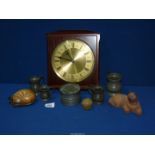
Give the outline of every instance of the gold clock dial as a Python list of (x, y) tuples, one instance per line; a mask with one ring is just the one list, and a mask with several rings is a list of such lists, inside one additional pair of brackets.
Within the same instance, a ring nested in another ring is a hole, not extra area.
[(93, 52), (89, 46), (84, 42), (79, 40), (71, 39), (72, 40), (68, 40), (64, 41), (57, 46), (53, 52), (53, 54), (51, 58), (51, 64), (55, 73), (63, 80), (69, 82), (78, 82), (82, 81), (88, 77), (92, 72), (94, 67), (94, 56)]

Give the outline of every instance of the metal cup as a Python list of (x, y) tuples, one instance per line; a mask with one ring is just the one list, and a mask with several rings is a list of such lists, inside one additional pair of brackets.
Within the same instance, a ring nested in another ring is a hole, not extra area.
[(41, 85), (40, 88), (40, 96), (43, 101), (46, 101), (50, 99), (51, 98), (50, 89), (47, 85)]
[(37, 96), (40, 90), (41, 81), (43, 80), (43, 77), (39, 76), (34, 76), (32, 77), (31, 77), (29, 81), (31, 89), (36, 93)]
[(98, 85), (97, 86), (93, 86), (89, 88), (89, 91), (92, 97), (93, 102), (97, 104), (101, 104), (104, 100), (104, 91), (103, 87), (102, 87)]

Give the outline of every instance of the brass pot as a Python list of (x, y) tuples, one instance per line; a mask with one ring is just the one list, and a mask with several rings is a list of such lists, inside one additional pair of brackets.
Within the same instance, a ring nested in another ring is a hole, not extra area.
[(79, 103), (80, 103), (80, 86), (77, 84), (70, 83), (63, 85), (60, 89), (61, 98), (61, 102), (65, 105), (66, 105), (70, 106), (75, 105)]
[(97, 86), (93, 86), (89, 88), (89, 91), (92, 97), (93, 103), (100, 104), (104, 101), (104, 91), (103, 87), (102, 87), (98, 85)]
[(40, 96), (43, 101), (45, 101), (49, 100), (51, 96), (50, 91), (50, 87), (48, 87), (48, 86), (44, 84), (45, 85), (41, 85), (40, 88)]
[(29, 81), (30, 85), (30, 87), (36, 94), (37, 96), (39, 94), (41, 82), (43, 79), (43, 77), (41, 76), (35, 76), (31, 77)]
[(107, 89), (109, 93), (109, 95), (115, 95), (116, 93), (120, 93), (121, 91), (122, 86), (121, 83), (122, 78), (121, 74), (117, 73), (109, 73), (107, 77), (108, 82), (107, 85)]

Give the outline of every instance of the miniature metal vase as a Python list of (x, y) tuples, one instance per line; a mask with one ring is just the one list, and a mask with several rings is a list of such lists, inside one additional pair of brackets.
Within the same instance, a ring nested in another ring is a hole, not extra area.
[(120, 93), (121, 91), (122, 84), (121, 83), (122, 78), (121, 74), (117, 73), (109, 73), (107, 76), (107, 81), (108, 81), (107, 85), (107, 89), (109, 93), (110, 96), (112, 96), (116, 94), (116, 93)]
[(104, 100), (104, 91), (103, 87), (99, 86), (93, 86), (89, 88), (89, 92), (91, 93), (93, 102), (97, 104), (101, 104)]
[(32, 77), (31, 77), (29, 82), (30, 84), (31, 89), (35, 92), (35, 93), (37, 96), (40, 90), (40, 88), (41, 80), (44, 78), (39, 76), (34, 76)]
[(40, 88), (40, 96), (43, 101), (45, 101), (49, 100), (51, 96), (50, 92), (50, 88), (46, 85), (41, 85)]

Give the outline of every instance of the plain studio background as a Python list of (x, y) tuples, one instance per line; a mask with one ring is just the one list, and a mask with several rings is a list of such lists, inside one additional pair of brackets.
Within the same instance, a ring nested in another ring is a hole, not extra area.
[(128, 85), (155, 86), (155, 71), (154, 73), (155, 61), (154, 59), (155, 55), (155, 20), (96, 20), (98, 19), (90, 20), (82, 20), (77, 20), (0, 20), (0, 79), (0, 83), (27, 83), (30, 76), (35, 75), (43, 75), (47, 80), (47, 42), (46, 33), (50, 32), (54, 32), (60, 30), (89, 30), (94, 31), (100, 33), (101, 37), (100, 44), (100, 81), (102, 85), (106, 83), (106, 76), (108, 72), (118, 72), (122, 73), (123, 77), (123, 84)]
[[(103, 19), (106, 18), (154, 18), (154, 0), (140, 1), (138, 0), (123, 1), (123, 0), (114, 1), (114, 0), (92, 1), (88, 3), (88, 1), (78, 0), (78, 2), (74, 3), (71, 0), (61, 1), (38, 1), (28, 0), (27, 1), (14, 0), (14, 1), (6, 0), (4, 1), (2, 0), (0, 7), (1, 18), (100, 18)], [(149, 152), (149, 154), (154, 154), (153, 145), (155, 136), (73, 136), (70, 138), (70, 136), (14, 136), (14, 138), (12, 136), (1, 136), (1, 152), (4, 153), (8, 152), (9, 153), (18, 155), (21, 154), (21, 150), (25, 154), (34, 152), (40, 155), (44, 152), (46, 154), (57, 153), (60, 152), (61, 153), (67, 152), (67, 154), (80, 154), (86, 153), (92, 155), (94, 152), (99, 154), (105, 153), (108, 154), (124, 154), (124, 151), (127, 155), (134, 152), (140, 154), (140, 153)], [(27, 76), (29, 76), (31, 68), (29, 68), (30, 65), (27, 64), (29, 69), (29, 72), (26, 66), (25, 74), (23, 76), (23, 69), (20, 75), (23, 77), (22, 80), (17, 81), (21, 78), (12, 79), (17, 77), (17, 70), (19, 73), (16, 62), (17, 60), (16, 57), (15, 60), (11, 60), (12, 65), (10, 67), (6, 67), (6, 72), (3, 64), (10, 64), (8, 62), (11, 58), (9, 58), (9, 54), (11, 54), (10, 57), (13, 56), (13, 53), (18, 53), (25, 65), (26, 60), (23, 58), (26, 54), (23, 57), (22, 54), (19, 54), (20, 48), (18, 49), (10, 46), (9, 48), (10, 41), (7, 43), (7, 36), (9, 41), (10, 40), (10, 35), (6, 36), (10, 30), (13, 31), (13, 26), (7, 26), (8, 24), (2, 24), (2, 21), (0, 25), (2, 25), (0, 31), (4, 34), (3, 36), (1, 33), (0, 36), (1, 38), (5, 38), (5, 45), (3, 45), (2, 39), (1, 39), (1, 43), (0, 43), (0, 59), (4, 61), (0, 61), (0, 82), (8, 81), (8, 78), (11, 81), (21, 82), (21, 81), (27, 82)], [(32, 50), (32, 46), (30, 46), (30, 42), (33, 42), (34, 36), (32, 37), (32, 34), (30, 38), (28, 37), (31, 34), (27, 32), (27, 24), (24, 26), (26, 31), (21, 30), (21, 34), (25, 34), (27, 37), (26, 41), (29, 38), (29, 46), (26, 45), (30, 51), (26, 51), (29, 53), (31, 51), (32, 54), (42, 52), (42, 55), (44, 55), (43, 60), (40, 55), (38, 60), (36, 59), (33, 61), (33, 69), (37, 65), (34, 62), (42, 59), (44, 63), (44, 66), (41, 65), (32, 72), (43, 72), (46, 74), (46, 57), (43, 52), (46, 52), (46, 42), (43, 34), (48, 30), (53, 31), (53, 27), (55, 27), (54, 29), (59, 29), (59, 27), (64, 27), (64, 21), (58, 22), (62, 24), (56, 24), (58, 27), (54, 26), (56, 22), (52, 21), (47, 23), (51, 23), (49, 24), (42, 23), (39, 27), (37, 23), (35, 27), (30, 24), (35, 22), (28, 22), (31, 28), (31, 33), (38, 31), (40, 35), (35, 33), (37, 46), (35, 45)], [(150, 55), (154, 55), (152, 46), (153, 46), (154, 39), (149, 43), (149, 41), (146, 43), (147, 38), (144, 37), (144, 44), (137, 44), (138, 40), (134, 39), (134, 45), (137, 47), (135, 50), (131, 45), (132, 50), (137, 52), (136, 49), (143, 48), (142, 46), (145, 46), (147, 58), (143, 57), (143, 61), (139, 55), (140, 52), (137, 53), (138, 61), (141, 59), (141, 65), (145, 66), (145, 71), (152, 75), (142, 75), (142, 77), (139, 75), (140, 79), (137, 79), (137, 81), (144, 79), (143, 76), (147, 78), (147, 82), (149, 82), (150, 78), (153, 80), (154, 68), (153, 62), (143, 63), (144, 60), (154, 59)], [(138, 24), (133, 25), (136, 33), (131, 34), (136, 35), (138, 39), (142, 39), (138, 34), (146, 34), (148, 38), (153, 38), (154, 36), (153, 20), (152, 23), (144, 25), (142, 21)], [(81, 29), (84, 27), (87, 29), (88, 24), (90, 26), (90, 22), (85, 21), (84, 24), (80, 24), (81, 21), (71, 25), (66, 24), (66, 27), (72, 28), (72, 25), (77, 25), (77, 28), (79, 24), (81, 25)], [(109, 26), (103, 26), (105, 24), (97, 25), (95, 24), (96, 22), (91, 22), (92, 25), (94, 23), (94, 29), (100, 28), (97, 30), (106, 31), (104, 28), (107, 27), (109, 29)], [(108, 44), (115, 44), (111, 42), (110, 39), (118, 38), (118, 36), (111, 35), (109, 38)], [(11, 69), (10, 68), (16, 69), (16, 75), (8, 73)], [(144, 122), (149, 122), (149, 120), (154, 119), (148, 115), (148, 119), (142, 119)], [(40, 49), (39, 52), (34, 51), (39, 46), (39, 49), (42, 44), (43, 53)], [(126, 78), (132, 74), (127, 75), (127, 77), (125, 77), (124, 82), (130, 78)], [(146, 29), (140, 30), (139, 27), (147, 27)], [(153, 107), (147, 106), (147, 102), (146, 102), (146, 107), (150, 107), (154, 113)], [(105, 65), (108, 59), (104, 57), (105, 62), (103, 62)], [(32, 60), (32, 56), (25, 56)], [(5, 50), (3, 52), (1, 47), (3, 46)], [(139, 124), (139, 118), (135, 124)], [(147, 127), (147, 123), (141, 127)], [(86, 143), (88, 147), (92, 149), (86, 149)], [(128, 69), (124, 69), (126, 72), (128, 74)], [(127, 48), (125, 48), (125, 51), (122, 51), (126, 53)], [(6, 119), (9, 115), (11, 118), (10, 113), (7, 115)], [(151, 128), (153, 124), (150, 125), (148, 128)], [(75, 11), (75, 5), (78, 10)], [(119, 47), (122, 47), (123, 45), (119, 44)], [(148, 47), (148, 44), (151, 44), (151, 47)], [(7, 51), (5, 46), (7, 45), (8, 50)], [(151, 91), (148, 92), (148, 98)], [(121, 114), (120, 119), (124, 116)], [(16, 43), (16, 47), (20, 45)], [(24, 149), (26, 145), (28, 149)], [(18, 42), (23, 42), (18, 39)], [(38, 43), (38, 40), (43, 40)], [(104, 70), (103, 77), (106, 71)], [(129, 124), (132, 122), (136, 122), (132, 120)], [(13, 49), (13, 50), (8, 51), (9, 49)], [(58, 11), (58, 7), (61, 11)], [(113, 24), (109, 24), (114, 27)], [(142, 67), (142, 73), (144, 70)], [(152, 113), (148, 110), (148, 113)], [(13, 119), (10, 119), (12, 123)], [(4, 31), (5, 26), (7, 27)], [(150, 82), (151, 85), (154, 83)], [(12, 51), (16, 49), (17, 51)], [(33, 54), (33, 59), (35, 54)], [(148, 70), (146, 71), (148, 65)], [(74, 138), (79, 138), (79, 140)], [(19, 27), (22, 27), (17, 24)], [(125, 24), (128, 27), (128, 24)], [(135, 68), (137, 65), (134, 65)], [(135, 75), (132, 75), (133, 78)], [(2, 91), (0, 94), (3, 94)], [(152, 102), (152, 105), (155, 104)], [(128, 149), (130, 146), (131, 149)], [(79, 8), (81, 8), (79, 12)], [(123, 24), (119, 24), (119, 26)], [(105, 34), (103, 34), (105, 38)], [(118, 42), (117, 39), (115, 41)], [(23, 44), (27, 44), (28, 42)], [(150, 48), (149, 51), (147, 49)], [(104, 66), (108, 70), (108, 68)], [(5, 75), (9, 75), (9, 77)], [(34, 111), (30, 108), (30, 110)], [(3, 115), (3, 119), (5, 115)], [(17, 150), (17, 146), (19, 146)], [(79, 149), (77, 149), (77, 145)], [(120, 148), (120, 146), (124, 146)], [(6, 106), (7, 109), (9, 108)], [(148, 21), (145, 21), (147, 23)], [(135, 58), (132, 57), (135, 60)], [(39, 62), (41, 64), (42, 62)], [(105, 79), (105, 77), (102, 78)], [(145, 101), (148, 101), (147, 99)], [(115, 110), (112, 113), (115, 112)]]

